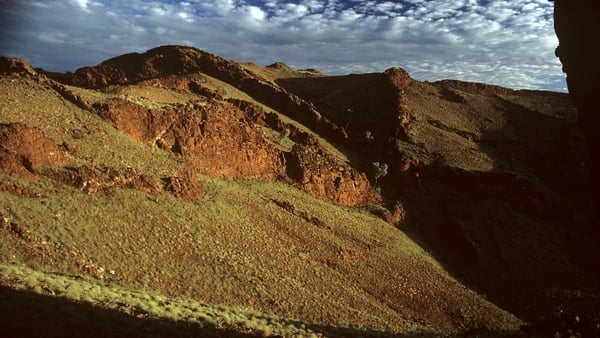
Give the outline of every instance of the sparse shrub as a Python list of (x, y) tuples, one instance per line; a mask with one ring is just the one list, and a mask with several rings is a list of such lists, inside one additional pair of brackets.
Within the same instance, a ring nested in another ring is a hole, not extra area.
[(388, 171), (388, 165), (384, 162), (373, 162), (372, 165), (373, 174), (375, 182), (376, 182), (381, 178), (387, 175)]
[(388, 170), (388, 166), (386, 163), (382, 162), (372, 162), (372, 169), (374, 180), (374, 188), (377, 193), (381, 193), (381, 187), (379, 184), (379, 179), (387, 175)]
[(79, 285), (75, 283), (70, 284), (63, 294), (67, 298), (76, 300), (80, 300), (83, 292), (80, 285)]
[(286, 128), (282, 131), (281, 131), (277, 140), (277, 142), (280, 146), (284, 140), (288, 137), (289, 137), (290, 133), (290, 132), (289, 128)]
[(442, 154), (434, 154), (434, 156), (431, 161), (431, 166), (435, 167), (436, 168), (443, 168), (448, 166), (448, 163), (444, 155)]

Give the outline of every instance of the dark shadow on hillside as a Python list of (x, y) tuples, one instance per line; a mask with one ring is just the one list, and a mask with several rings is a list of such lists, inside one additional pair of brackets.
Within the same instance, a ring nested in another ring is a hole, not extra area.
[(570, 204), (576, 212), (588, 213), (586, 201), (590, 200), (592, 192), (590, 184), (589, 160), (583, 136), (572, 116), (567, 113), (560, 116), (551, 116), (534, 111), (522, 105), (506, 99), (497, 98), (499, 108), (507, 117), (508, 124), (501, 130), (492, 134), (483, 135), (479, 145), (481, 150), (495, 160), (495, 170), (505, 172), (511, 172), (538, 179), (549, 188), (565, 198), (565, 202)]
[[(597, 215), (589, 206), (594, 189), (590, 183), (588, 160), (584, 140), (571, 116), (553, 116), (529, 109), (519, 101), (519, 93), (509, 100), (501, 96), (493, 96), (495, 108), (503, 113), (506, 121), (503, 129), (486, 132), (476, 142), (479, 150), (494, 160), (494, 170), (487, 172), (462, 170), (441, 161), (419, 168), (419, 178), (399, 175), (388, 177), (382, 186), (397, 184), (387, 195), (392, 199), (398, 198), (404, 202), (406, 218), (403, 230), (426, 249), (456, 277), (471, 288), (487, 296), (489, 300), (527, 320), (535, 321), (540, 318), (551, 318), (562, 311), (581, 316), (600, 311), (596, 301), (600, 292), (600, 264), (596, 259), (600, 237)], [(455, 95), (442, 97), (446, 100), (466, 104)]]
[(396, 91), (394, 87), (390, 86), (386, 76), (382, 73), (372, 73), (370, 74), (358, 74), (309, 78), (295, 78), (277, 79), (277, 84), (288, 91), (314, 104), (329, 119), (338, 125), (345, 127), (348, 132), (363, 129), (369, 129), (376, 134), (379, 122), (395, 114)]
[[(93, 306), (87, 303), (72, 301), (62, 297), (42, 295), (28, 291), (22, 291), (0, 286), (0, 317), (2, 321), (0, 328), (0, 337), (155, 337), (264, 337), (262, 333), (242, 333), (232, 329), (217, 327), (210, 324), (200, 324), (153, 318), (140, 318), (117, 311)], [(437, 335), (429, 334), (402, 335), (379, 331), (310, 324), (294, 321), (285, 321), (298, 327), (302, 325), (313, 331), (322, 333), (328, 337), (395, 337), (399, 338), (420, 337), (437, 337)]]
[[(597, 256), (598, 222), (589, 206), (593, 189), (590, 183), (588, 162), (583, 135), (576, 126), (573, 108), (566, 94), (536, 91), (516, 91), (494, 86), (449, 81), (432, 84), (436, 88), (437, 96), (430, 96), (432, 110), (445, 105), (461, 106), (466, 117), (471, 112), (474, 130), (457, 129), (450, 115), (441, 116), (428, 125), (442, 135), (447, 132), (449, 142), (464, 139), (464, 146), (494, 161), (491, 171), (462, 170), (460, 163), (447, 163), (443, 153), (435, 153), (420, 144), (418, 136), (404, 138), (405, 143), (415, 142), (412, 150), (404, 150), (394, 142), (404, 136), (398, 133), (398, 104), (405, 94), (390, 86), (383, 74), (360, 74), (334, 77), (279, 79), (277, 84), (311, 102), (332, 121), (345, 128), (350, 136), (349, 146), (357, 155), (355, 166), (368, 172), (368, 164), (377, 161), (389, 164), (388, 175), (378, 181), (385, 204), (391, 211), (397, 200), (401, 202), (405, 219), (399, 227), (437, 259), (452, 275), (496, 304), (526, 320), (534, 322), (541, 318), (552, 318), (561, 312), (582, 315), (600, 311), (593, 303), (599, 293), (600, 263), (591, 257)], [(409, 158), (416, 148), (420, 155), (434, 159), (432, 163), (406, 166), (405, 153)], [(366, 131), (373, 138), (365, 139)]]
[(259, 335), (243, 334), (232, 330), (219, 328), (212, 325), (200, 325), (161, 319), (138, 318), (121, 312), (95, 307), (87, 303), (77, 302), (60, 297), (42, 295), (27, 291), (20, 291), (0, 286), (0, 317), (2, 321), (0, 328), (0, 337), (258, 337)]
[[(348, 139), (342, 144), (335, 144), (337, 148), (347, 156), (352, 166), (368, 174), (372, 174), (372, 162), (382, 161), (385, 152), (389, 151), (386, 145), (389, 139), (396, 137), (398, 133), (399, 109), (401, 98), (400, 91), (390, 80), (389, 76), (384, 73), (366, 73), (335, 76), (299, 78), (285, 78), (276, 80), (276, 83), (287, 91), (314, 105), (322, 115), (346, 132)], [(328, 138), (327, 134), (320, 136)]]

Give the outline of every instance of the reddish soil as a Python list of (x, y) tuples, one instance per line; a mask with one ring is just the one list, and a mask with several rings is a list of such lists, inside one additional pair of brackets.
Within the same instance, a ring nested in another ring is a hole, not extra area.
[(197, 174), (192, 163), (188, 163), (183, 169), (180, 176), (168, 177), (164, 179), (165, 190), (169, 192), (174, 196), (182, 199), (186, 201), (191, 202), (203, 195), (205, 191), (204, 186), (197, 176)]
[(44, 192), (37, 191), (33, 189), (24, 186), (16, 182), (8, 181), (0, 181), (0, 191), (5, 191), (12, 194), (16, 196), (30, 198), (36, 197), (40, 197), (44, 196)]
[(38, 169), (43, 166), (59, 166), (67, 163), (64, 150), (60, 149), (56, 142), (45, 135), (41, 131), (19, 123), (11, 124), (0, 124), (0, 171), (18, 177), (36, 177)]

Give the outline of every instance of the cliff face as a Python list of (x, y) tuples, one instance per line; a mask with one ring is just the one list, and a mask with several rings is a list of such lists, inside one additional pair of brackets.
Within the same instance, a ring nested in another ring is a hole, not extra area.
[[(600, 105), (597, 99), (598, 79), (600, 75), (600, 68), (597, 61), (600, 56), (600, 44), (597, 38), (597, 32), (600, 25), (600, 15), (596, 9), (596, 3), (592, 1), (576, 1), (556, 0), (554, 14), (555, 30), (560, 43), (555, 52), (563, 66), (563, 70), (566, 74), (569, 93), (573, 102), (577, 109), (579, 125), (584, 131), (593, 169), (593, 179), (596, 186), (600, 181), (599, 163), (600, 157), (600, 141), (596, 128), (600, 122)], [(596, 196), (594, 201), (596, 209), (600, 203)]]
[(216, 104), (204, 105), (191, 102), (184, 106), (156, 110), (152, 110), (123, 99), (112, 99), (108, 102), (95, 106), (99, 115), (113, 123), (116, 128), (129, 134), (142, 143), (177, 153), (184, 157), (202, 174), (218, 177), (239, 178), (253, 178), (274, 179), (283, 175), (285, 165), (281, 154), (264, 140), (260, 129), (247, 116), (243, 111), (231, 104)]
[[(600, 27), (600, 15), (596, 8), (596, 2), (587, 0), (579, 1), (555, 0), (554, 17), (554, 28), (560, 44), (556, 49), (556, 55), (561, 61), (565, 73), (570, 97), (577, 110), (578, 126), (582, 129), (585, 136), (587, 153), (589, 157), (589, 177), (591, 186), (597, 187), (600, 182), (600, 140), (598, 136), (597, 127), (600, 122), (600, 105), (597, 98), (598, 87), (597, 82), (600, 77), (600, 69), (598, 62), (600, 55), (600, 43), (597, 38), (597, 32)], [(589, 228), (586, 234), (596, 241), (600, 240), (599, 214), (600, 200), (597, 193), (593, 191), (583, 202), (590, 210), (595, 225)], [(591, 336), (600, 334), (598, 315), (591, 320), (587, 319), (583, 321), (583, 327), (590, 327), (586, 333)], [(598, 313), (598, 309), (587, 310), (591, 313)]]

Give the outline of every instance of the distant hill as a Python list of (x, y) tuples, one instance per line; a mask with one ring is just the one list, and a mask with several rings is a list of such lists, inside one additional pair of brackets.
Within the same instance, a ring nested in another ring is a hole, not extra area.
[(433, 83), (415, 80), (400, 67), (380, 73), (329, 76), (316, 70), (297, 70), (280, 62), (266, 67), (251, 63), (237, 63), (188, 46), (161, 46), (142, 53), (126, 54), (71, 73), (50, 73), (15, 58), (0, 57), (0, 315), (9, 325), (0, 329), (0, 336), (74, 333), (79, 336), (134, 335), (290, 336), (523, 335), (573, 330), (589, 334), (598, 320), (599, 265), (597, 258), (598, 227), (590, 206), (589, 161), (568, 94), (554, 92), (515, 90), (484, 84), (446, 80)]

